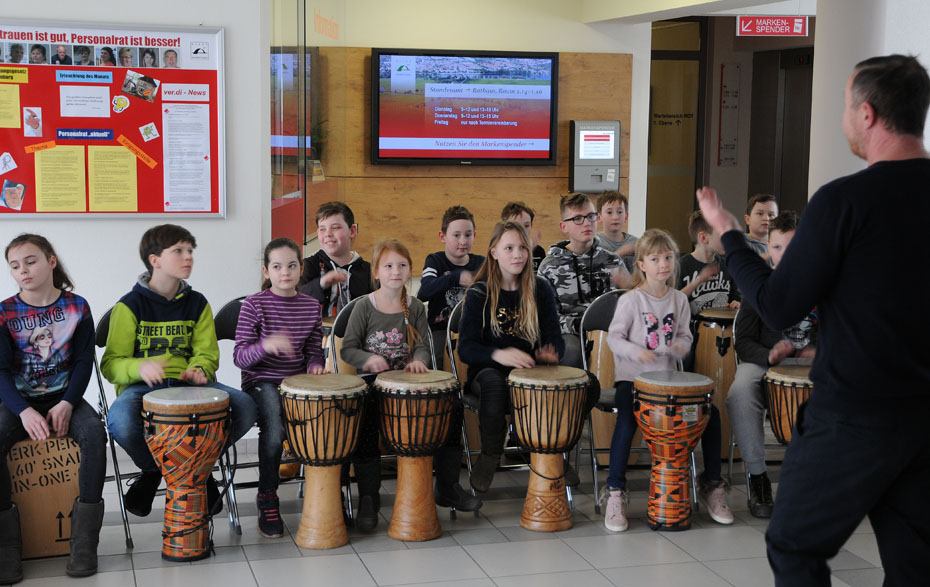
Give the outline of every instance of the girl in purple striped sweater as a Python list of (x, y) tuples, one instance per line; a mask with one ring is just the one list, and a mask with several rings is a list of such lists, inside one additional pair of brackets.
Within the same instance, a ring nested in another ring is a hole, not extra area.
[(242, 389), (252, 397), (258, 408), (259, 442), (259, 484), (257, 498), (260, 534), (270, 538), (283, 536), (283, 528), (276, 491), (280, 481), (278, 471), (281, 460), (284, 431), (278, 385), (288, 376), (303, 373), (322, 374), (323, 368), (321, 306), (313, 297), (296, 291), (301, 272), (301, 248), (290, 238), (280, 238), (271, 241), (264, 249), (262, 272), (265, 278), (262, 291), (247, 297), (243, 302), (237, 327), (233, 363), (242, 370)]

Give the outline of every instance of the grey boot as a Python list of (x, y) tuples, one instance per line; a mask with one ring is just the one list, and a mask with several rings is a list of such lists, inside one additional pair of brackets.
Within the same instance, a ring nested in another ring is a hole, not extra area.
[(82, 577), (96, 574), (98, 565), (97, 549), (104, 513), (104, 504), (103, 500), (95, 504), (85, 504), (76, 499), (73, 506), (72, 515), (70, 547), (70, 555), (66, 570), (68, 575), (74, 577)]
[(491, 484), (494, 475), (500, 463), (501, 455), (489, 455), (481, 452), (477, 460), (473, 466), (470, 479), (471, 486), (478, 492), (487, 492)]
[(0, 511), (0, 584), (10, 584), (19, 582), (23, 579), (22, 566), (22, 542), (19, 512), (15, 503), (12, 507), (4, 511)]

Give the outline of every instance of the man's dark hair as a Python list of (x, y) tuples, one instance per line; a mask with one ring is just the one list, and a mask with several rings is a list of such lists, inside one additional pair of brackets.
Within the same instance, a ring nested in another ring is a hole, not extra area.
[(143, 235), (139, 247), (140, 256), (150, 276), (153, 269), (149, 260), (149, 255), (153, 254), (157, 256), (161, 255), (163, 251), (180, 242), (189, 243), (192, 247), (196, 248), (196, 238), (186, 229), (178, 225), (170, 224), (164, 224), (150, 228)]
[(346, 223), (350, 228), (355, 224), (353, 211), (344, 203), (337, 201), (330, 201), (319, 206), (315, 219), (318, 226), (320, 221), (335, 215), (341, 214)]
[(930, 79), (926, 70), (915, 57), (896, 54), (871, 58), (856, 64), (851, 88), (854, 107), (866, 101), (871, 105), (877, 118), (884, 124), (885, 128), (894, 133), (922, 137), (928, 109), (930, 105)]
[(790, 232), (796, 230), (799, 219), (798, 213), (792, 210), (783, 211), (770, 222), (769, 229), (771, 231), (776, 231), (784, 233)]

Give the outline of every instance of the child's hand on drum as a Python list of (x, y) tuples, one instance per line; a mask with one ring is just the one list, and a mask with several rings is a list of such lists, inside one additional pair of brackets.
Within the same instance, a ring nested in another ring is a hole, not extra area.
[(19, 414), (24, 428), (27, 432), (32, 440), (39, 441), (48, 438), (49, 434), (49, 428), (46, 421), (37, 410), (29, 406)]
[(261, 344), (263, 349), (269, 354), (276, 356), (292, 356), (294, 353), (293, 345), (288, 337), (280, 334), (275, 334), (262, 339)]
[(180, 379), (189, 383), (196, 385), (203, 385), (208, 382), (207, 378), (201, 369), (197, 367), (193, 367), (184, 371), (179, 375)]
[(647, 363), (652, 362), (658, 359), (659, 355), (654, 351), (647, 349), (643, 349), (639, 354), (636, 359), (639, 363)]
[(162, 382), (164, 378), (164, 369), (161, 361), (155, 360), (145, 360), (140, 363), (139, 370), (139, 375), (145, 383), (151, 387)]
[(536, 350), (535, 354), (537, 362), (547, 364), (553, 364), (558, 363), (559, 358), (557, 353), (555, 350), (553, 345), (549, 344)]
[(315, 375), (321, 375), (325, 373), (325, 366), (323, 365), (315, 364), (310, 367), (309, 373)]
[(429, 370), (425, 363), (419, 360), (413, 360), (408, 363), (403, 371), (417, 373), (427, 373)]
[(363, 366), (363, 371), (371, 373), (379, 373), (389, 369), (389, 365), (383, 356), (373, 354), (368, 359)]
[(669, 347), (673, 354), (677, 358), (682, 358), (687, 355), (690, 351), (690, 345), (683, 342), (679, 340), (676, 340), (671, 343)]
[(731, 309), (736, 309), (738, 310), (740, 308), (741, 302), (737, 300), (730, 301), (727, 307)]
[(46, 416), (46, 420), (50, 426), (55, 432), (58, 437), (62, 437), (67, 434), (69, 427), (70, 420), (73, 410), (72, 404), (67, 401), (62, 400), (50, 409)]
[(535, 361), (530, 355), (514, 347), (506, 347), (508, 348), (494, 350), (491, 356), (492, 360), (504, 366), (516, 368), (529, 368), (535, 366)]
[(790, 341), (786, 340), (780, 340), (770, 351), (768, 358), (769, 365), (776, 365), (778, 364), (792, 353), (794, 349)]

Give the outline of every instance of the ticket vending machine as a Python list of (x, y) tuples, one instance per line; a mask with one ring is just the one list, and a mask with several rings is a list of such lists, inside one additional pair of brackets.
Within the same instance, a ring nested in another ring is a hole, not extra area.
[(569, 171), (569, 190), (573, 192), (601, 192), (607, 190), (619, 190), (620, 158), (620, 121), (584, 121), (570, 120), (570, 153), (571, 163)]

